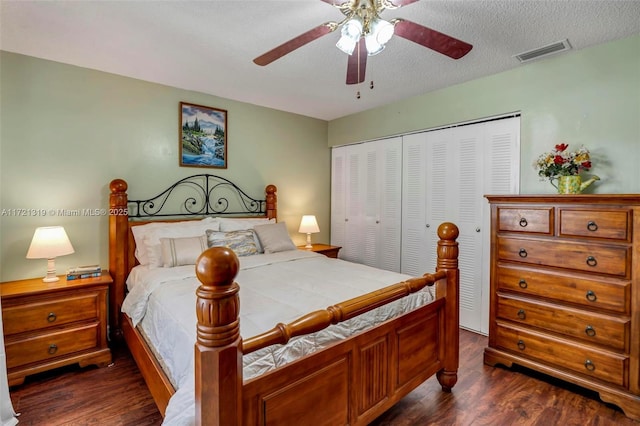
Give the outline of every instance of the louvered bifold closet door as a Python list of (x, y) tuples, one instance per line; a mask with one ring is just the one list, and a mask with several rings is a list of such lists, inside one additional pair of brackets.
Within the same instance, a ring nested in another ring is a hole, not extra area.
[[(347, 150), (343, 147), (332, 148), (331, 190), (331, 219), (330, 240), (332, 245), (339, 246), (344, 248), (345, 243), (346, 195), (345, 183), (346, 163), (346, 156)], [(339, 257), (343, 257), (346, 250), (340, 250)]]
[(426, 195), (426, 132), (403, 136), (402, 197), (402, 230), (401, 253), (401, 272), (413, 276), (420, 276), (428, 271), (426, 267), (427, 260), (426, 235), (427, 231), (425, 193)]
[(379, 199), (378, 214), (376, 220), (378, 239), (377, 246), (378, 250), (375, 267), (396, 272), (400, 272), (402, 217), (402, 138), (398, 137), (377, 142), (380, 154), (379, 173), (380, 185), (378, 191), (380, 195)]

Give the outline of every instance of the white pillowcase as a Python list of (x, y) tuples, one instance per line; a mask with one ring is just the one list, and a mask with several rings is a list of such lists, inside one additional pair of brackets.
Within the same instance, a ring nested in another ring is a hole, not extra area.
[(261, 225), (256, 225), (253, 230), (257, 235), (263, 248), (265, 253), (274, 253), (291, 250), (296, 250), (297, 248), (291, 239), (288, 233), (285, 222), (278, 222), (280, 223)]
[(136, 244), (136, 257), (141, 265), (147, 265), (152, 268), (163, 266), (162, 258), (160, 238), (172, 238), (195, 237), (204, 236), (207, 229), (219, 229), (219, 221), (215, 218), (208, 217), (201, 220), (195, 220), (175, 222), (159, 222), (136, 226), (131, 227)]
[(195, 265), (196, 261), (202, 252), (208, 248), (206, 235), (198, 237), (174, 238), (160, 238), (162, 260), (163, 268), (187, 265)]

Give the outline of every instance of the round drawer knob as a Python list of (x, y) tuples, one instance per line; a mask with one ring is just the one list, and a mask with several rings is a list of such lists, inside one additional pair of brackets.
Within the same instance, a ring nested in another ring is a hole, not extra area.
[(597, 260), (592, 256), (588, 256), (586, 260), (586, 264), (589, 266), (593, 267), (597, 266)]
[(52, 355), (56, 353), (58, 349), (57, 345), (53, 344), (51, 344), (48, 349), (48, 353)]
[(526, 347), (524, 341), (522, 340), (518, 340), (517, 345), (517, 347), (521, 350), (525, 350)]
[(526, 314), (524, 310), (522, 309), (520, 309), (517, 313), (517, 317), (521, 320), (525, 320), (526, 318)]
[(528, 254), (526, 250), (527, 249), (521, 248), (519, 251), (518, 255), (522, 258), (526, 258), (528, 255)]
[(593, 221), (589, 221), (587, 225), (587, 229), (590, 231), (594, 232), (598, 230), (598, 225)]
[(525, 279), (520, 279), (519, 283), (518, 284), (520, 288), (525, 289), (529, 286), (528, 285)]
[(591, 372), (595, 370), (596, 369), (595, 365), (591, 360), (587, 359), (584, 364), (585, 368), (589, 371)]
[(527, 218), (521, 218), (519, 222), (519, 225), (522, 227), (526, 227), (528, 224), (527, 220), (525, 219)]
[(47, 317), (47, 321), (51, 323), (52, 322), (54, 322), (57, 318), (56, 314), (52, 312), (50, 312)]
[(592, 325), (588, 325), (585, 329), (585, 333), (590, 337), (594, 337), (596, 334), (596, 332)]
[(595, 302), (597, 299), (597, 297), (595, 293), (591, 290), (588, 290), (586, 294), (586, 298), (588, 301)]

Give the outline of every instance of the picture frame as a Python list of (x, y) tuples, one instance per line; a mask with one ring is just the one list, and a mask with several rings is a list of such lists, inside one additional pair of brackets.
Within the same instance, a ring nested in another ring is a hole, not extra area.
[(180, 167), (200, 167), (226, 169), (228, 165), (227, 132), (227, 110), (184, 102), (180, 102), (179, 163)]

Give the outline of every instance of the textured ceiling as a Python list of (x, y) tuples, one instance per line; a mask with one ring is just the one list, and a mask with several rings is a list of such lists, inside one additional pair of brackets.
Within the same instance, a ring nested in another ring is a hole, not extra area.
[[(640, 33), (640, 1), (536, 0), (451, 0), (445, 1), (423, 0), (382, 14), (383, 19), (402, 17), (472, 44), (474, 49), (462, 59), (453, 60), (402, 38), (394, 37), (381, 54), (369, 58), (365, 83), (349, 86), (345, 84), (347, 56), (334, 46), (339, 36), (337, 31), (312, 42), (265, 67), (256, 66), (251, 60), (272, 48), (324, 22), (341, 20), (344, 16), (331, 5), (320, 0), (134, 1), (56, 1), (0, 0), (0, 49), (7, 51), (57, 61), (323, 119), (330, 120), (451, 85), (521, 66), (514, 55), (568, 38), (574, 50)], [(373, 80), (375, 89), (368, 88)]]

